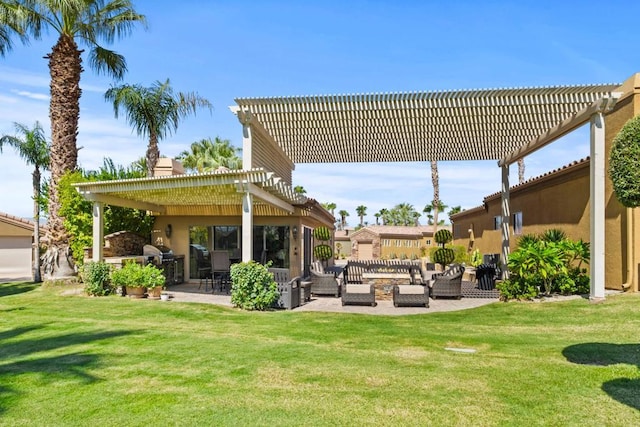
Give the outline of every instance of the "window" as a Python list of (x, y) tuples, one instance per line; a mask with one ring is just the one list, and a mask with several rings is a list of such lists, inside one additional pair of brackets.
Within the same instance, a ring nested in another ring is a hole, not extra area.
[(390, 240), (388, 239), (382, 239), (381, 245), (384, 247), (390, 247)]
[(500, 230), (502, 225), (502, 216), (495, 216), (494, 219), (494, 230)]
[(426, 245), (431, 245), (431, 240), (429, 239), (426, 240)]
[(522, 212), (517, 212), (513, 214), (513, 223), (514, 235), (518, 235), (522, 234)]
[(397, 247), (401, 247), (401, 240), (397, 239), (396, 241), (395, 239), (395, 246)]
[(259, 262), (264, 263), (271, 261), (271, 267), (278, 268), (290, 268), (289, 247), (289, 240), (290, 230), (288, 226), (253, 226), (253, 259)]

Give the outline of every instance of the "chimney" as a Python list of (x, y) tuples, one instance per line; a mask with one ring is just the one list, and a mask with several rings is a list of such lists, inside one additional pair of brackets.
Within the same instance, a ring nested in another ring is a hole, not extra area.
[(184, 168), (181, 162), (174, 159), (168, 158), (159, 158), (157, 163), (153, 171), (153, 177), (164, 176), (179, 175), (184, 174)]

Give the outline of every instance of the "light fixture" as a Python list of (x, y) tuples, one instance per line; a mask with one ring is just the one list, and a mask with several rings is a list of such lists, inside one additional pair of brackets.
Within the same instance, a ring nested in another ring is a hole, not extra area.
[(165, 229), (165, 234), (167, 238), (170, 238), (172, 233), (172, 225), (168, 223)]
[(298, 236), (298, 228), (295, 224), (292, 228), (292, 236), (294, 240), (297, 240)]

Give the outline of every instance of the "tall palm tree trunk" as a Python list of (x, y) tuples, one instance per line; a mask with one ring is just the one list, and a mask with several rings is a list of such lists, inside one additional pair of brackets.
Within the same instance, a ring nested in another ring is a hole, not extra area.
[(146, 154), (147, 160), (147, 176), (149, 177), (153, 176), (153, 172), (156, 165), (160, 156), (158, 145), (158, 135), (152, 132), (149, 138), (149, 142)]
[(524, 182), (525, 178), (525, 165), (524, 158), (520, 158), (517, 162), (518, 166), (518, 183), (521, 184)]
[(40, 196), (41, 173), (37, 165), (34, 170), (33, 175), (34, 207), (34, 235), (33, 258), (34, 262), (33, 267), (33, 281), (37, 283), (41, 282), (40, 261), (40, 231), (39, 227), (40, 217), (40, 208), (39, 204)]
[(433, 235), (435, 236), (437, 230), (438, 222), (438, 216), (440, 207), (439, 188), (439, 178), (437, 161), (431, 161), (431, 174), (433, 189), (433, 201), (432, 203), (434, 212), (434, 216)]
[(81, 93), (79, 83), (82, 70), (80, 52), (77, 45), (72, 37), (62, 34), (48, 56), (51, 79), (50, 86), (51, 97), (50, 104), (51, 136), (52, 140), (51, 151), (51, 181), (49, 199), (48, 241), (49, 246), (43, 260), (45, 272), (50, 278), (58, 278), (71, 276), (75, 274), (69, 244), (69, 237), (64, 225), (64, 219), (59, 215), (60, 203), (58, 186), (61, 178), (66, 172), (77, 169), (77, 148), (76, 143), (79, 114), (79, 100)]

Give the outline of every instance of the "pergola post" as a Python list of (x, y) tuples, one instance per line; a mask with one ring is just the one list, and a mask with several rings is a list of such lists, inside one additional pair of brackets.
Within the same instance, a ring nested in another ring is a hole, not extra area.
[(605, 260), (605, 208), (606, 204), (605, 195), (605, 126), (602, 111), (591, 115), (590, 126), (590, 245), (591, 254), (590, 267), (590, 300), (599, 300), (605, 298), (605, 274), (604, 270)]
[(252, 260), (253, 250), (253, 196), (249, 191), (243, 193), (242, 198), (242, 262), (248, 262)]
[(92, 236), (93, 240), (92, 247), (92, 259), (95, 263), (103, 260), (103, 250), (104, 228), (104, 204), (101, 202), (93, 202), (93, 207), (92, 212), (93, 218), (93, 231)]
[(250, 170), (252, 167), (252, 133), (250, 115), (247, 113), (243, 114), (238, 116), (238, 117), (243, 127), (243, 135), (242, 156), (243, 154), (242, 162), (242, 166), (244, 170)]
[(509, 164), (502, 165), (502, 180), (501, 203), (501, 208), (502, 222), (501, 226), (502, 234), (501, 268), (503, 272), (503, 278), (508, 279), (509, 275), (509, 272), (507, 268), (507, 264), (510, 251), (510, 232), (509, 228), (510, 222), (510, 209), (509, 176)]

